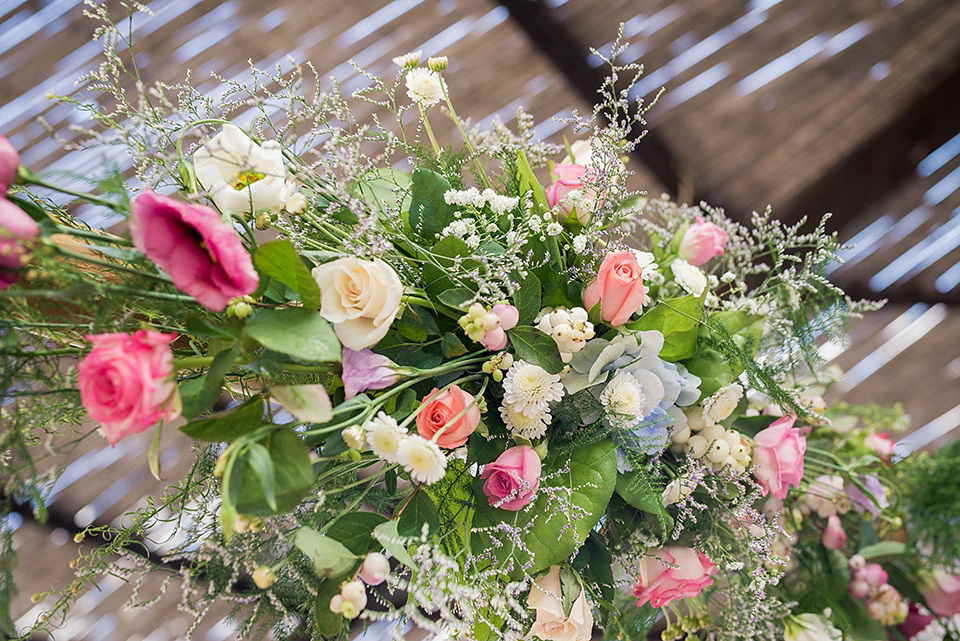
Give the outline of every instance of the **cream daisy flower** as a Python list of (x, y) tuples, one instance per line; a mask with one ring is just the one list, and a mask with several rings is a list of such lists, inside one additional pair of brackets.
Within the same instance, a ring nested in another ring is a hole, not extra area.
[(703, 402), (703, 418), (707, 425), (713, 425), (727, 418), (734, 411), (743, 395), (743, 390), (742, 386), (736, 383), (731, 383), (721, 388)]
[(408, 438), (407, 432), (398, 425), (395, 419), (381, 411), (376, 417), (364, 424), (363, 428), (367, 433), (367, 441), (372, 451), (381, 458), (390, 463), (399, 463), (398, 452), (400, 447), (404, 440)]
[(418, 67), (409, 71), (406, 76), (407, 95), (414, 102), (419, 103), (423, 108), (428, 108), (437, 103), (443, 98), (442, 80), (439, 74), (426, 68)]
[(392, 59), (393, 63), (402, 68), (413, 67), (419, 64), (422, 54), (422, 50), (417, 50)]
[(608, 415), (608, 420), (612, 426), (619, 428), (628, 428), (634, 426), (643, 418), (645, 410), (648, 404), (648, 399), (639, 380), (629, 372), (621, 371), (604, 387), (599, 399), (606, 410)]
[(362, 450), (366, 449), (367, 435), (362, 427), (355, 425), (342, 430), (342, 438), (349, 447), (356, 450)]
[(529, 417), (521, 412), (517, 411), (508, 403), (503, 403), (500, 407), (500, 414), (505, 424), (512, 432), (530, 440), (536, 439), (542, 437), (545, 433), (551, 418), (550, 412), (547, 411), (534, 417)]
[(564, 391), (559, 375), (549, 373), (537, 365), (531, 364), (518, 359), (508, 371), (503, 382), (504, 392), (504, 401), (511, 406), (513, 410), (521, 413), (530, 418), (540, 417), (549, 412), (549, 402), (558, 401), (562, 398)]
[(412, 480), (416, 482), (421, 482), (428, 485), (435, 483), (444, 477), (447, 460), (437, 444), (427, 440), (415, 433), (407, 437), (400, 443), (397, 454), (399, 462), (410, 475)]

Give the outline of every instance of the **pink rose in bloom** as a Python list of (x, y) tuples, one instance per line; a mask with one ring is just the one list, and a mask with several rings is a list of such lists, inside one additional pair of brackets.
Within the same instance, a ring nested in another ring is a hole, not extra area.
[(846, 541), (847, 537), (839, 517), (835, 515), (830, 515), (828, 519), (827, 525), (822, 534), (822, 543), (827, 549), (836, 550), (842, 548)]
[(892, 453), (894, 448), (894, 443), (887, 434), (879, 434), (871, 433), (865, 439), (865, 444), (883, 459), (888, 459)]
[(649, 601), (653, 607), (658, 608), (667, 605), (673, 600), (697, 596), (706, 587), (715, 582), (711, 575), (717, 572), (715, 564), (707, 557), (696, 549), (680, 546), (667, 546), (657, 551), (655, 555), (643, 557), (640, 564), (640, 576), (633, 592), (638, 599), (637, 605), (641, 606)]
[(16, 150), (6, 137), (0, 134), (0, 192), (5, 193), (16, 181), (18, 169), (20, 164), (19, 156)]
[(920, 590), (927, 602), (929, 609), (934, 613), (943, 617), (953, 616), (960, 613), (960, 576), (950, 574), (940, 569), (934, 569), (925, 579), (920, 586)]
[(176, 287), (197, 299), (200, 304), (214, 311), (222, 311), (233, 298), (251, 294), (256, 290), (259, 280), (251, 259), (233, 228), (222, 220), (219, 214), (210, 207), (188, 204), (160, 195), (148, 190), (136, 198), (131, 207), (130, 230), (134, 245), (171, 276)]
[(529, 634), (546, 641), (589, 641), (592, 637), (594, 619), (583, 588), (573, 602), (568, 615), (564, 613), (559, 566), (552, 566), (546, 575), (535, 581), (531, 588), (527, 601), (527, 606), (535, 610), (536, 618)]
[(779, 499), (785, 499), (790, 485), (798, 486), (803, 473), (803, 458), (806, 448), (806, 441), (800, 430), (793, 427), (796, 417), (786, 416), (775, 421), (767, 428), (757, 434), (754, 441), (753, 463), (756, 467), (754, 474), (761, 485), (763, 494), (771, 493)]
[(531, 446), (515, 446), (506, 450), (493, 462), (486, 465), (481, 475), (486, 481), (483, 486), (483, 490), (488, 499), (488, 504), (505, 510), (518, 511), (532, 500), (539, 485), (541, 469), (541, 460)]
[(506, 304), (498, 304), (493, 306), (491, 312), (501, 320), (498, 326), (488, 330), (480, 342), (485, 347), (492, 351), (498, 351), (504, 348), (507, 342), (507, 338), (506, 331), (515, 328), (519, 318), (519, 313), (516, 307)]
[(177, 336), (142, 329), (133, 335), (115, 333), (85, 336), (95, 346), (79, 365), (79, 385), (82, 403), (90, 416), (102, 425), (111, 446), (127, 435), (140, 432), (160, 421), (170, 422), (180, 415), (181, 405), (178, 390), (173, 378), (173, 354), (168, 346)]
[(443, 428), (442, 432), (435, 440), (438, 446), (450, 449), (462, 446), (480, 423), (480, 408), (474, 401), (474, 397), (456, 385), (452, 385), (442, 393), (435, 387), (423, 401), (421, 411), (417, 414), (416, 421), (419, 434), (425, 439), (434, 440), (434, 435)]
[(645, 293), (641, 268), (634, 254), (626, 249), (606, 254), (602, 262), (596, 279), (587, 284), (583, 294), (584, 307), (589, 311), (599, 302), (601, 306), (601, 319), (613, 326), (622, 325), (628, 321), (633, 313), (640, 310), (645, 299)]
[(30, 245), (40, 232), (39, 226), (30, 216), (5, 198), (0, 197), (0, 290), (4, 289), (13, 283), (17, 277), (17, 270), (27, 262)]
[(687, 229), (681, 241), (678, 254), (689, 263), (695, 266), (699, 266), (705, 263), (714, 256), (724, 254), (724, 246), (730, 238), (727, 232), (712, 222), (704, 222), (698, 217), (696, 222)]
[(379, 390), (390, 386), (396, 381), (397, 375), (391, 367), (393, 363), (386, 357), (376, 353), (368, 348), (355, 351), (345, 347), (342, 350), (342, 379), (344, 384), (346, 400), (352, 399), (358, 394), (367, 390)]

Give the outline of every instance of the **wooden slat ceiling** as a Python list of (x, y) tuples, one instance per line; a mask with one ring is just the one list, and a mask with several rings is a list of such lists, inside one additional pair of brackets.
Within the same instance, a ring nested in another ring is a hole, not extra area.
[[(589, 109), (598, 72), (586, 46), (605, 47), (623, 21), (632, 57), (646, 65), (643, 93), (667, 90), (649, 116), (652, 134), (633, 163), (635, 185), (657, 195), (666, 189), (691, 202), (703, 197), (741, 217), (770, 203), (788, 219), (835, 210), (842, 236), (859, 244), (831, 275), (860, 297), (890, 296), (894, 304), (851, 327), (851, 346), (825, 345), (822, 353), (848, 370), (843, 396), (850, 401), (902, 402), (915, 419), (911, 445), (933, 447), (957, 436), (960, 423), (960, 330), (956, 306), (960, 284), (960, 110), (956, 109), (960, 58), (960, 3), (949, 0), (641, 0), (283, 0), (153, 0), (153, 18), (138, 18), (133, 25), (138, 58), (148, 80), (178, 81), (189, 67), (199, 81), (215, 71), (232, 78), (244, 75), (248, 58), (262, 68), (284, 62), (288, 54), (338, 79), (347, 92), (362, 86), (348, 59), (380, 75), (393, 74), (391, 57), (416, 49), (450, 58), (449, 84), (460, 114), (484, 122), (497, 112), (508, 124), (521, 104), (541, 123), (540, 134), (553, 140), (575, 137), (550, 118)], [(0, 4), (0, 126), (31, 167), (81, 170), (99, 161), (99, 155), (63, 154), (35, 118), (42, 112), (62, 135), (77, 115), (45, 101), (46, 92), (71, 93), (75, 77), (96, 65), (100, 45), (89, 40), (93, 25), (82, 16), (81, 0), (7, 0)], [(125, 439), (114, 450), (95, 439), (86, 439), (55, 490), (54, 527), (40, 527), (26, 516), (13, 518), (21, 561), (17, 574), (22, 592), (13, 607), (23, 626), (39, 612), (29, 594), (65, 583), (77, 551), (72, 532), (89, 523), (107, 523), (148, 495), (163, 491), (146, 473), (147, 436)], [(84, 598), (65, 623), (63, 639), (163, 641), (182, 638), (188, 622), (173, 599), (143, 613), (123, 610), (130, 587), (110, 580)], [(190, 459), (189, 442), (168, 429), (163, 454), (169, 479), (183, 473)], [(233, 637), (225, 608), (208, 614), (194, 638), (215, 641)], [(455, 133), (449, 127), (439, 134), (451, 142)]]

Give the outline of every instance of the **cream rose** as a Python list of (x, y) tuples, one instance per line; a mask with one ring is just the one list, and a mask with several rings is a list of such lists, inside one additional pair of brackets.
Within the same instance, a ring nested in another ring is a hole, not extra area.
[(592, 637), (593, 617), (583, 589), (572, 605), (568, 616), (564, 616), (561, 594), (560, 566), (552, 566), (546, 575), (535, 582), (532, 587), (527, 601), (528, 606), (536, 610), (536, 618), (530, 633), (546, 641), (587, 641)]
[(313, 269), (312, 274), (321, 291), (321, 316), (333, 324), (335, 332), (344, 347), (354, 350), (372, 347), (385, 336), (400, 307), (403, 286), (396, 272), (387, 264), (378, 258), (370, 261), (352, 257), (346, 257), (322, 265)]
[(283, 207), (294, 194), (295, 187), (286, 168), (280, 144), (275, 141), (267, 141), (260, 145), (255, 142), (240, 128), (231, 124), (225, 124), (220, 132), (196, 151), (193, 157), (197, 179), (221, 211), (247, 213), (263, 209)]

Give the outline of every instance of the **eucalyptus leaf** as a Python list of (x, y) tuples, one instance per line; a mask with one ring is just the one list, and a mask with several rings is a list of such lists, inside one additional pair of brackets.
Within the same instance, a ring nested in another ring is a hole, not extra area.
[(352, 552), (338, 541), (326, 536), (307, 526), (302, 526), (294, 535), (294, 545), (301, 551), (313, 560), (315, 569), (319, 576), (329, 579), (336, 579), (342, 577), (348, 573), (358, 564), (360, 557)]
[(331, 326), (318, 313), (304, 309), (294, 308), (285, 308), (260, 311), (248, 319), (245, 330), (246, 334), (268, 349), (295, 357), (299, 360), (314, 362), (340, 362), (341, 346)]
[(373, 537), (373, 530), (379, 525), (387, 521), (386, 517), (373, 512), (348, 512), (336, 520), (325, 532), (326, 536), (338, 541), (356, 555), (365, 555), (379, 545)]
[(412, 569), (417, 569), (417, 566), (401, 541), (398, 531), (398, 521), (394, 519), (385, 522), (377, 526), (373, 531), (373, 537), (395, 558), (401, 563)]

